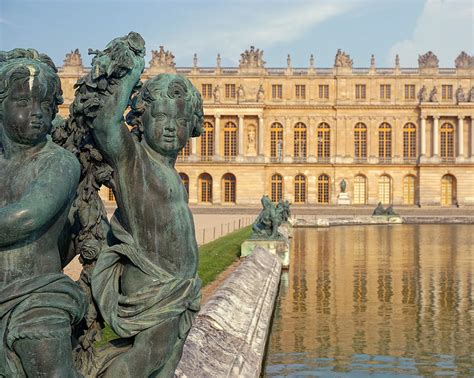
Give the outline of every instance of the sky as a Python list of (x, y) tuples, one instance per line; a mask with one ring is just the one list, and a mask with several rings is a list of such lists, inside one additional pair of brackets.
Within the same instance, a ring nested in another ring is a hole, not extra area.
[(375, 55), (376, 67), (394, 67), (395, 54), (399, 54), (402, 67), (417, 67), (418, 55), (431, 50), (439, 57), (441, 67), (454, 67), (454, 60), (462, 50), (474, 55), (474, 0), (232, 0), (0, 0), (0, 50), (8, 50), (18, 47), (31, 47), (49, 55), (61, 67), (65, 54), (78, 47), (81, 52), (84, 64), (89, 67), (91, 59), (87, 54), (87, 48), (102, 49), (113, 38), (124, 35), (133, 30), (139, 32), (147, 43), (147, 63), (151, 57), (151, 50), (157, 50), (162, 45), (174, 54), (177, 67), (191, 67), (194, 52), (198, 57), (198, 67), (215, 67), (217, 53), (221, 54), (222, 66), (237, 66), (241, 53), (252, 45), (263, 50), (266, 67), (285, 67), (289, 53), (293, 67), (308, 67), (310, 54), (314, 54), (316, 67), (333, 67), (336, 50), (340, 48), (350, 54), (355, 67), (369, 67), (371, 54)]

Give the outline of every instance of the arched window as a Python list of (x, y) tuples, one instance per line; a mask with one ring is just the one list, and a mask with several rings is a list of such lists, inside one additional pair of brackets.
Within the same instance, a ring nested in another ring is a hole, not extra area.
[(416, 126), (412, 123), (407, 123), (403, 129), (403, 156), (405, 161), (414, 161), (416, 158)]
[(415, 185), (416, 181), (415, 177), (411, 175), (408, 175), (404, 177), (403, 184), (403, 200), (404, 204), (410, 205), (414, 205), (415, 203)]
[(306, 178), (304, 175), (300, 174), (295, 177), (295, 203), (305, 203), (306, 201)]
[(330, 180), (328, 175), (324, 174), (323, 174), (318, 177), (318, 203), (325, 204), (329, 204), (329, 194)]
[(441, 160), (446, 162), (453, 161), (455, 156), (454, 153), (454, 126), (448, 123), (444, 123), (441, 127)]
[(457, 204), (457, 194), (456, 181), (455, 177), (449, 174), (447, 174), (442, 177), (441, 182), (441, 205), (445, 206), (449, 206)]
[(355, 161), (365, 161), (367, 158), (367, 126), (362, 123), (357, 123), (354, 128), (354, 157)]
[(179, 175), (181, 179), (182, 183), (186, 190), (189, 196), (189, 176), (184, 173), (180, 172)]
[(230, 173), (228, 173), (223, 176), (222, 180), (222, 184), (223, 188), (222, 189), (224, 197), (223, 199), (225, 204), (226, 203), (235, 203), (236, 201), (236, 179), (234, 175)]
[(330, 128), (329, 124), (323, 122), (318, 125), (317, 130), (317, 154), (318, 160), (323, 161), (329, 161), (330, 155)]
[(201, 160), (207, 161), (211, 160), (214, 153), (214, 129), (213, 125), (209, 122), (204, 122), (203, 126), (204, 130), (201, 136)]
[(198, 179), (199, 183), (199, 196), (200, 202), (205, 203), (212, 203), (212, 178), (209, 174), (205, 173), (204, 173), (200, 175)]
[(273, 202), (277, 202), (282, 199), (283, 199), (283, 177), (279, 174), (273, 174), (271, 180), (271, 199)]
[(184, 148), (179, 151), (177, 160), (180, 161), (186, 161), (188, 158), (190, 154), (190, 140), (189, 138)]
[(379, 161), (384, 162), (391, 161), (392, 151), (392, 129), (390, 124), (383, 122), (379, 127)]
[(237, 155), (237, 127), (235, 123), (231, 122), (226, 122), (224, 129), (224, 156), (226, 160), (234, 160)]
[(367, 181), (365, 176), (361, 175), (357, 175), (354, 179), (354, 204), (366, 204), (367, 202)]
[(295, 125), (294, 132), (294, 156), (295, 160), (300, 160), (304, 161), (306, 159), (307, 147), (307, 133), (306, 126), (303, 122), (299, 122)]
[(387, 175), (383, 175), (379, 177), (378, 184), (378, 190), (379, 188), (378, 194), (379, 202), (380, 202), (385, 205), (391, 203), (392, 192), (391, 187), (391, 178)]
[(115, 201), (115, 197), (112, 189), (110, 188), (108, 188), (108, 201), (112, 201), (113, 202)]
[(283, 126), (279, 123), (276, 122), (271, 124), (271, 156), (272, 160), (281, 160), (283, 155)]

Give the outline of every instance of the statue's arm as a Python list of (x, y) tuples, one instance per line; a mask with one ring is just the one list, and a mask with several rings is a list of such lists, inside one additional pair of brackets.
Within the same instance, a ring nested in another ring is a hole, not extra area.
[(122, 78), (113, 85), (109, 86), (112, 93), (102, 98), (103, 106), (94, 120), (92, 132), (95, 140), (99, 148), (111, 162), (116, 163), (127, 160), (134, 154), (134, 144), (132, 136), (124, 122), (123, 116), (128, 106), (131, 94), (134, 88), (140, 80), (140, 75), (143, 70), (144, 62), (143, 58), (137, 57), (131, 70)]
[(51, 225), (65, 208), (74, 195), (80, 176), (80, 166), (77, 160), (72, 156), (65, 161), (48, 161), (46, 169), (41, 169), (41, 174), (26, 193), (19, 200), (4, 207), (0, 208), (0, 247), (6, 246), (20, 242)]

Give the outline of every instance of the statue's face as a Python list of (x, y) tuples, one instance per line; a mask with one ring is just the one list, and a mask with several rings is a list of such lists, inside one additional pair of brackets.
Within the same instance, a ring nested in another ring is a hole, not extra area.
[(9, 91), (8, 95), (3, 102), (3, 113), (2, 122), (5, 136), (16, 143), (33, 146), (45, 140), (47, 134), (50, 132), (54, 106), (53, 101), (50, 94), (44, 92), (39, 84), (38, 75), (34, 77), (14, 80)]
[(167, 156), (172, 156), (177, 154), (186, 144), (190, 135), (192, 120), (192, 114), (190, 108), (183, 99), (161, 99), (155, 101), (148, 107), (143, 116), (144, 132), (144, 137), (149, 146), (162, 155)]

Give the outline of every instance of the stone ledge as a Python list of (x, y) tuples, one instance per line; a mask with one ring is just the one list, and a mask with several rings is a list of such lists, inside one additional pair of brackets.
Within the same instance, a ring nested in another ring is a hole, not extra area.
[(281, 271), (281, 265), (277, 258), (262, 248), (256, 248), (228, 278), (204, 306), (198, 315), (185, 343), (181, 360), (175, 373), (175, 377), (259, 377), (260, 373), (275, 300), (278, 290)]

